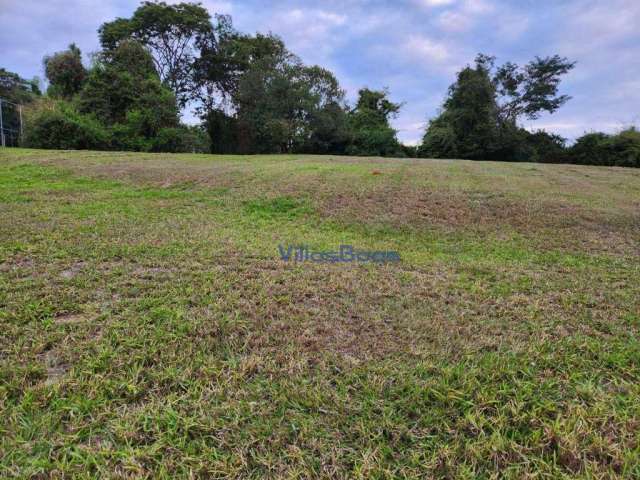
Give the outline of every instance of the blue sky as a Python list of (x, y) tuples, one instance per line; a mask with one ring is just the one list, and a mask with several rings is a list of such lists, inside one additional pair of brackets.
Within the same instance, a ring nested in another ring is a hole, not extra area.
[[(203, 0), (202, 4), (212, 12), (231, 14), (237, 29), (247, 32), (272, 32), (282, 37), (290, 49), (307, 63), (321, 65), (334, 71), (352, 101), (362, 85), (372, 88), (390, 87), (392, 100), (406, 103), (394, 124), (405, 143), (416, 143), (421, 137), (427, 120), (435, 115), (457, 71), (481, 52), (497, 56), (500, 63), (509, 60), (524, 63), (535, 56), (560, 54), (578, 62), (577, 68), (564, 79), (561, 90), (574, 98), (557, 113), (526, 124), (529, 128), (541, 128), (572, 138), (591, 130), (615, 131), (632, 124), (640, 125), (640, 0), (404, 0), (393, 1), (371, 0), (314, 1), (306, 0)], [(130, 16), (138, 4), (136, 0), (110, 0), (94, 1), (72, 0), (0, 0), (0, 66), (19, 73), (24, 77), (43, 76), (41, 59), (46, 54), (63, 49), (74, 40), (87, 56), (98, 49), (97, 29), (103, 22), (119, 16)]]

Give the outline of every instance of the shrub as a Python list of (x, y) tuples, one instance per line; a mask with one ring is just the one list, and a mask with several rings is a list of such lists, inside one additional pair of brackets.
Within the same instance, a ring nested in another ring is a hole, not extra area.
[(418, 147), (413, 145), (409, 145), (401, 144), (401, 148), (405, 157), (410, 158), (419, 158), (418, 151)]
[(121, 124), (115, 124), (110, 127), (111, 133), (111, 140), (110, 149), (120, 151), (151, 151), (153, 139), (138, 135), (134, 127), (128, 123), (123, 123)]
[(156, 152), (195, 153), (209, 153), (210, 148), (208, 135), (204, 129), (196, 126), (182, 126), (175, 128), (167, 128), (161, 129), (153, 140), (151, 150)]
[(418, 148), (419, 157), (430, 158), (456, 158), (458, 153), (455, 134), (450, 123), (443, 120), (442, 116), (430, 121), (421, 145)]
[(640, 167), (640, 132), (633, 127), (614, 135), (610, 135), (602, 133), (589, 133), (579, 138), (573, 146), (569, 149), (568, 156), (569, 162), (579, 164), (612, 166), (635, 167)]
[(404, 154), (400, 145), (396, 138), (396, 131), (389, 127), (382, 126), (377, 128), (363, 128), (354, 130), (352, 143), (347, 147), (346, 151), (347, 155), (360, 156), (379, 156), (402, 157)]
[(24, 110), (24, 134), (23, 145), (27, 147), (55, 149), (107, 149), (110, 144), (110, 132), (92, 116), (79, 114), (68, 102), (60, 101), (41, 100), (34, 103)]
[(616, 166), (633, 167), (640, 167), (640, 132), (633, 127), (619, 133), (610, 139), (610, 147), (614, 161)]

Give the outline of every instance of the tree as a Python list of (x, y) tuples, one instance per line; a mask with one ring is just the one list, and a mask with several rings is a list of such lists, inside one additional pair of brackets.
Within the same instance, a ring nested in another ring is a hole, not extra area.
[(418, 148), (417, 152), (420, 157), (431, 158), (459, 158), (457, 136), (452, 122), (448, 121), (448, 118), (442, 114), (430, 121), (424, 136), (422, 143)]
[(243, 131), (250, 132), (252, 151), (264, 153), (271, 152), (290, 152), (302, 150), (312, 140), (312, 123), (318, 124), (322, 112), (327, 113), (330, 104), (340, 104), (344, 94), (340, 89), (336, 80), (331, 73), (318, 67), (306, 67), (297, 59), (288, 56), (284, 59), (271, 57), (263, 58), (253, 64), (240, 80), (235, 98), (238, 120)]
[[(212, 30), (209, 34), (201, 37), (198, 43), (199, 54), (194, 63), (193, 76), (194, 82), (192, 96), (199, 103), (195, 111), (203, 118), (207, 118), (210, 112), (216, 109), (229, 110), (232, 103), (232, 99), (236, 92), (240, 76), (247, 70), (250, 64), (247, 51), (253, 47), (262, 36), (253, 37), (238, 33), (233, 27), (231, 17), (227, 15), (216, 15), (216, 20)], [(284, 46), (280, 40), (275, 37), (266, 36), (272, 43)]]
[(210, 151), (215, 154), (236, 153), (242, 150), (248, 150), (248, 147), (241, 149), (239, 143), (239, 131), (237, 119), (218, 109), (210, 109), (203, 119), (204, 125), (207, 133), (209, 137)]
[(309, 124), (310, 134), (302, 146), (300, 150), (305, 153), (324, 154), (345, 154), (346, 150), (352, 139), (348, 116), (342, 103), (337, 101), (330, 101), (312, 111), (309, 120)]
[(299, 151), (314, 153), (343, 153), (350, 138), (348, 127), (348, 119), (346, 114), (344, 100), (345, 92), (340, 86), (338, 81), (330, 71), (317, 66), (297, 68), (297, 81), (300, 85), (299, 91), (303, 100), (301, 113), (302, 127), (299, 132), (300, 138), (298, 142)]
[(501, 121), (515, 124), (520, 117), (524, 116), (531, 120), (537, 119), (542, 112), (554, 113), (572, 97), (558, 94), (561, 77), (569, 72), (575, 67), (576, 63), (558, 55), (542, 58), (537, 56), (524, 67), (519, 67), (516, 63), (508, 62), (501, 66), (495, 68), (495, 57), (479, 54), (476, 58), (476, 65), (482, 68), (492, 75), (492, 82), (495, 87), (497, 95), (498, 113)]
[(29, 103), (41, 95), (39, 84), (39, 80), (36, 78), (29, 80), (24, 79), (16, 73), (0, 68), (0, 97), (11, 102), (19, 104)]
[(256, 69), (259, 62), (263, 62), (263, 67), (268, 64), (273, 65), (283, 65), (297, 61), (296, 57), (289, 52), (280, 38), (271, 34), (267, 35), (258, 34), (254, 36), (241, 34), (235, 31), (230, 17), (217, 15), (216, 24), (211, 34), (203, 38), (200, 43), (200, 55), (194, 65), (194, 99), (198, 101), (199, 105), (196, 110), (204, 119), (211, 110), (219, 109), (228, 114), (232, 114), (236, 111), (238, 91), (241, 79), (251, 69)]
[(611, 147), (615, 156), (614, 164), (617, 166), (626, 167), (635, 167), (640, 168), (640, 132), (635, 127), (631, 127), (613, 136), (611, 143)]
[(207, 125), (207, 129), (211, 137), (212, 150), (216, 152), (229, 151), (248, 153), (264, 153), (306, 151), (330, 152), (345, 149), (344, 93), (332, 73), (317, 66), (305, 66), (297, 57), (287, 50), (281, 39), (272, 35), (246, 36), (233, 31), (228, 20), (223, 30), (216, 28), (217, 36), (205, 45), (198, 64), (198, 78), (203, 86), (200, 112)]
[(520, 127), (517, 122), (520, 117), (535, 119), (544, 111), (553, 113), (571, 97), (558, 94), (560, 78), (574, 67), (574, 63), (558, 56), (535, 59), (522, 68), (511, 62), (496, 68), (494, 57), (478, 54), (474, 67), (468, 66), (458, 73), (456, 82), (450, 87), (440, 115), (430, 122), (419, 150), (420, 155), (426, 157), (507, 160), (515, 161), (536, 159), (549, 145), (536, 144), (536, 140), (548, 140), (540, 137), (530, 138), (530, 134)]
[(532, 133), (528, 133), (526, 141), (529, 146), (533, 149), (535, 153), (529, 160), (532, 161), (547, 163), (562, 163), (567, 160), (566, 143), (566, 139), (559, 135), (555, 134), (551, 134), (545, 131), (540, 130)]
[(386, 89), (377, 91), (364, 88), (359, 91), (358, 101), (355, 107), (349, 114), (349, 124), (353, 140), (347, 149), (347, 153), (353, 155), (386, 156), (402, 155), (402, 149), (396, 137), (396, 132), (390, 125), (389, 120), (397, 115), (402, 105), (392, 102), (388, 98), (389, 93)]
[(164, 128), (178, 127), (178, 114), (174, 94), (161, 83), (149, 53), (141, 44), (133, 40), (122, 41), (114, 50), (102, 56), (96, 65), (89, 74), (86, 83), (79, 96), (79, 112), (93, 114), (105, 124), (114, 128), (118, 134), (113, 136), (116, 141), (121, 137), (125, 143), (118, 146), (125, 149), (144, 150), (151, 148), (149, 142)]
[(173, 92), (181, 108), (188, 102), (193, 85), (192, 73), (200, 43), (212, 33), (211, 17), (205, 8), (198, 4), (184, 3), (169, 5), (164, 2), (153, 2), (145, 1), (136, 10), (130, 19), (120, 18), (102, 25), (99, 30), (100, 41), (104, 49), (108, 51), (114, 50), (124, 39), (135, 39), (149, 49), (160, 78)]
[(449, 87), (448, 96), (444, 103), (442, 113), (435, 119), (431, 121), (425, 135), (420, 152), (422, 156), (438, 158), (453, 157), (475, 159), (489, 158), (498, 147), (499, 129), (495, 91), (487, 70), (481, 65), (476, 65), (475, 69), (468, 66), (458, 73), (456, 82)]
[(48, 91), (48, 95), (66, 98), (70, 98), (79, 92), (86, 78), (87, 71), (82, 63), (82, 58), (80, 49), (73, 43), (69, 45), (68, 50), (58, 52), (50, 56), (45, 56), (43, 61), (46, 77), (50, 84)]

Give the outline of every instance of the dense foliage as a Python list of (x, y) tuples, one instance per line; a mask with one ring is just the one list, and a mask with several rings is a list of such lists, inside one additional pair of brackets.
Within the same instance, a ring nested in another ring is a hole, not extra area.
[(632, 167), (640, 168), (640, 132), (632, 127), (614, 135), (609, 135), (602, 133), (589, 133), (579, 138), (576, 142), (566, 153), (565, 162), (570, 163), (593, 165)]
[(153, 65), (150, 54), (137, 41), (129, 40), (121, 43), (115, 50), (104, 56), (91, 72), (79, 97), (79, 110), (84, 113), (93, 113), (115, 132), (112, 144), (114, 148), (126, 150), (152, 150), (154, 140), (163, 128), (174, 128), (178, 126), (178, 114), (174, 94), (161, 83)]
[(67, 103), (63, 101), (56, 101), (47, 99), (28, 106), (25, 110), (25, 123), (23, 143), (26, 147), (56, 149), (93, 149), (98, 150), (110, 148), (110, 134), (105, 127), (92, 116), (81, 114)]
[(119, 18), (112, 22), (107, 22), (99, 28), (100, 41), (105, 51), (115, 50), (120, 43), (129, 39), (135, 39), (148, 49), (161, 80), (172, 90), (181, 107), (189, 100), (193, 77), (192, 73), (199, 47), (207, 36), (211, 34), (212, 28), (210, 15), (201, 5), (192, 3), (182, 3), (171, 5), (161, 2), (144, 1), (130, 19)]
[(494, 58), (479, 54), (473, 67), (468, 66), (458, 73), (456, 82), (450, 87), (440, 114), (430, 122), (419, 150), (420, 156), (440, 158), (485, 159), (521, 161), (535, 161), (554, 153), (547, 148), (552, 144), (557, 144), (559, 139), (547, 138), (543, 132), (532, 135), (518, 126), (517, 120), (523, 116), (529, 119), (536, 119), (542, 111), (553, 113), (570, 98), (565, 95), (557, 95), (561, 75), (565, 74), (573, 68), (574, 64), (557, 56), (535, 59), (522, 69), (511, 62), (496, 68)]
[[(0, 68), (0, 96), (19, 104), (37, 103), (26, 111), (29, 132), (22, 141), (26, 145), (53, 148), (92, 148), (149, 151), (205, 151), (215, 153), (305, 153), (403, 157), (456, 158), (630, 166), (639, 166), (640, 134), (632, 128), (614, 135), (589, 132), (568, 148), (565, 138), (542, 131), (530, 132), (519, 124), (521, 119), (535, 120), (543, 113), (553, 114), (571, 98), (558, 90), (562, 79), (576, 64), (557, 55), (532, 60), (523, 67), (511, 62), (498, 66), (494, 57), (479, 53), (473, 65), (464, 67), (457, 75), (437, 116), (429, 121), (420, 146), (401, 145), (391, 124), (403, 105), (390, 100), (389, 90), (360, 89), (354, 107), (347, 103), (344, 92), (333, 73), (319, 66), (306, 65), (274, 34), (245, 34), (236, 30), (229, 15), (212, 16), (201, 4), (143, 1), (130, 18), (118, 18), (101, 26), (98, 32), (102, 50), (96, 54), (89, 70), (83, 65), (81, 52), (73, 42), (68, 49), (43, 58), (48, 85), (47, 98), (41, 99), (37, 81), (26, 81), (16, 74)], [(188, 108), (202, 121), (198, 128), (179, 124), (180, 112)]]
[(79, 92), (83, 84), (87, 74), (86, 70), (82, 63), (81, 51), (73, 42), (66, 51), (58, 52), (51, 56), (46, 56), (43, 60), (46, 78), (49, 82), (48, 94), (53, 97), (70, 98)]
[(404, 154), (396, 137), (396, 133), (389, 124), (389, 119), (393, 117), (399, 112), (401, 105), (389, 101), (387, 91), (373, 91), (366, 88), (359, 91), (359, 97), (355, 108), (349, 114), (349, 123), (353, 136), (351, 144), (347, 147), (347, 153), (353, 155), (403, 156)]
[(48, 97), (27, 107), (24, 112), (25, 126), (24, 145), (29, 147), (63, 149), (98, 149), (177, 152), (184, 151), (209, 151), (209, 144), (201, 128), (180, 125), (178, 108), (173, 91), (160, 81), (151, 53), (137, 40), (125, 39), (112, 49), (102, 51), (96, 57), (93, 66), (88, 72), (82, 64), (80, 51), (72, 44), (68, 50), (45, 58), (46, 73), (49, 81)]

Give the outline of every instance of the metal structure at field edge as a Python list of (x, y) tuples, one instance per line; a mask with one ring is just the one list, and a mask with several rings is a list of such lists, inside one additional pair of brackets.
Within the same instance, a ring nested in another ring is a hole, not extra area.
[[(18, 138), (22, 139), (23, 132), (22, 105), (10, 102), (0, 97), (0, 144), (2, 147), (6, 147), (8, 137), (12, 146), (17, 146), (18, 142)], [(5, 122), (5, 112), (9, 111), (13, 110), (13, 121)], [(19, 128), (10, 128), (16, 126)]]

